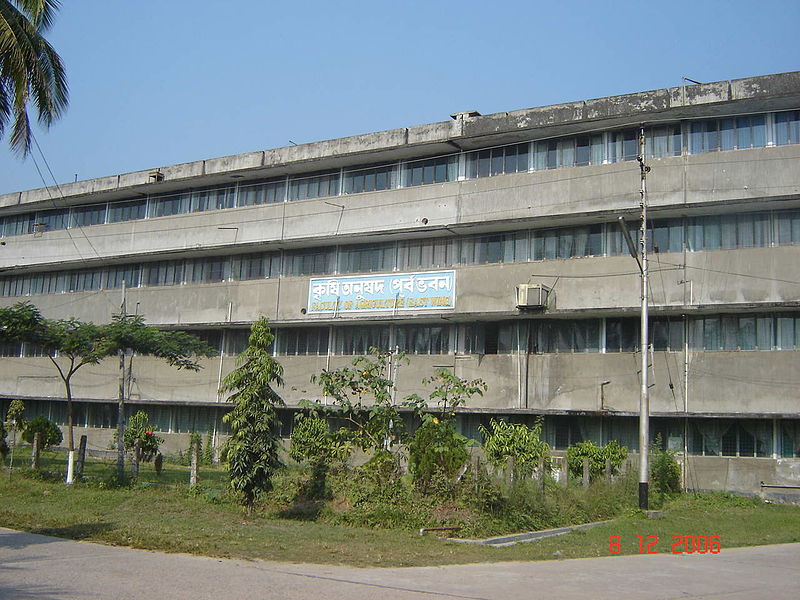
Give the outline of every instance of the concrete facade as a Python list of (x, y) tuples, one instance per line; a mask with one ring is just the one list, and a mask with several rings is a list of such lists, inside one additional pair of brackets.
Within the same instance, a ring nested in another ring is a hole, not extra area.
[[(798, 468), (785, 466), (800, 458), (800, 397), (797, 372), (800, 335), (800, 210), (799, 72), (659, 90), (489, 115), (458, 113), (449, 121), (152, 169), (62, 185), (60, 199), (43, 189), (1, 194), (0, 306), (30, 300), (48, 317), (106, 322), (119, 307), (121, 290), (107, 283), (110, 270), (136, 265), (136, 281), (127, 283), (126, 302), (153, 325), (213, 333), (222, 347), (262, 314), (268, 316), (278, 331), (277, 353), (287, 373), (283, 396), (290, 407), (307, 398), (322, 399), (308, 375), (350, 363), (353, 353), (340, 350), (355, 326), (386, 330), (393, 346), (416, 325), (450, 339), (433, 349), (406, 348), (411, 362), (396, 372), (397, 396), (426, 392), (420, 381), (436, 367), (449, 366), (461, 377), (485, 379), (490, 392), (467, 405), (461, 422), (465, 432), (474, 435), (475, 423), (495, 415), (529, 421), (543, 415), (549, 441), (557, 446), (584, 438), (608, 441), (623, 422), (628, 443), (638, 405), (639, 360), (636, 348), (613, 348), (612, 327), (631, 327), (639, 311), (639, 275), (633, 260), (613, 245), (619, 215), (634, 223), (638, 214), (639, 166), (630, 152), (630, 136), (643, 127), (649, 140), (648, 206), (655, 228), (669, 229), (672, 241), (651, 256), (652, 317), (666, 322), (676, 337), (651, 349), (651, 411), (672, 445), (697, 460), (697, 486), (756, 491), (750, 475), (720, 480), (731, 459), (779, 484), (800, 484)], [(310, 278), (454, 270), (455, 304), (453, 309), (314, 314), (308, 311)], [(166, 409), (162, 428), (178, 449), (188, 428), (221, 432), (219, 382), (233, 367), (236, 358), (226, 351), (197, 373), (180, 373), (148, 357), (135, 357), (130, 402)], [(49, 360), (19, 349), (0, 356), (0, 398), (21, 397), (54, 416), (63, 394)], [(117, 362), (84, 368), (74, 383), (75, 394), (86, 407), (84, 423), (102, 445), (109, 428), (94, 416), (117, 397)], [(223, 275), (154, 283), (163, 261), (198, 272), (204, 262), (221, 261)], [(515, 290), (522, 284), (541, 284), (553, 289), (543, 310), (519, 310)], [(426, 264), (402, 262), (403, 251), (428, 243), (449, 247), (447, 259)], [(255, 254), (266, 256), (278, 267), (259, 279), (235, 275), (237, 262)], [(325, 337), (324, 349), (281, 352), (282, 341), (312, 330)], [(317, 251), (329, 266), (302, 273), (290, 266), (296, 255)], [(352, 251), (380, 256), (381, 267), (356, 270), (341, 267)], [(245, 203), (245, 192), (261, 187), (279, 190), (279, 201)], [(112, 211), (123, 202), (141, 203), (141, 218), (112, 219)], [(193, 204), (207, 189), (228, 199), (221, 208)], [(555, 240), (551, 256), (535, 256), (537, 240), (549, 234)], [(361, 174), (382, 173), (392, 184), (353, 184)], [(575, 324), (570, 340), (555, 339), (555, 323)], [(36, 277), (54, 282), (59, 273), (74, 282), (36, 288)], [(106, 214), (87, 224), (79, 214), (94, 207)], [(44, 226), (57, 212), (73, 226)], [(588, 234), (599, 240), (593, 250), (577, 250)], [(306, 186), (330, 180), (336, 185), (310, 194)], [(159, 208), (185, 196), (181, 210)]]

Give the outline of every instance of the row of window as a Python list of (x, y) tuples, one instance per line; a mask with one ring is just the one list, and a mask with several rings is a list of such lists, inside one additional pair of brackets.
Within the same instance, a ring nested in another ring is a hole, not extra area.
[[(276, 329), (275, 353), (280, 356), (307, 355), (353, 355), (365, 354), (372, 348), (388, 351), (395, 349), (414, 355), (449, 354), (504, 354), (525, 351), (536, 354), (564, 353), (633, 352), (639, 349), (639, 320), (635, 318), (607, 318), (601, 319), (561, 320), (557, 319), (438, 325), (370, 325), (331, 327), (326, 326)], [(722, 315), (694, 317), (688, 320), (689, 348), (693, 350), (718, 351), (793, 350), (800, 348), (800, 315), (793, 313)], [(649, 327), (650, 343), (654, 350), (678, 352), (684, 350), (685, 332), (683, 319), (678, 317), (651, 319)], [(237, 355), (246, 348), (249, 330), (244, 329), (191, 331), (224, 355)], [(47, 352), (34, 344), (0, 344), (0, 357), (45, 356)]]
[[(402, 271), (450, 267), (461, 264), (480, 264), (531, 261), (625, 254), (627, 250), (623, 237), (616, 224), (591, 225), (542, 230), (527, 230), (504, 233), (414, 240), (376, 244), (335, 247), (321, 247), (281, 252), (266, 252), (229, 256), (185, 259), (0, 277), (0, 296), (9, 297), (121, 288), (123, 280), (128, 288), (248, 280), (292, 276)], [(696, 251), (798, 244), (800, 240), (800, 210), (777, 211), (655, 220), (651, 222), (648, 242), (652, 251), (665, 252)], [(631, 235), (638, 239), (639, 232), (631, 223)]]
[[(574, 136), (486, 149), (439, 157), (300, 176), (292, 176), (282, 179), (185, 191), (139, 199), (33, 212), (6, 217), (0, 220), (0, 237), (189, 213), (408, 187), (521, 172), (635, 160), (639, 152), (638, 128), (619, 131)], [(652, 158), (800, 143), (800, 110), (730, 118), (707, 119), (648, 128), (646, 132), (646, 155)]]
[[(738, 457), (770, 457), (775, 452), (781, 458), (800, 458), (800, 420), (712, 419), (689, 419), (687, 429), (683, 419), (652, 417), (651, 422), (651, 440), (660, 440), (662, 447), (682, 452), (687, 431), (686, 446), (690, 455)], [(638, 423), (635, 418), (621, 417), (608, 418), (563, 416), (547, 416), (542, 419), (542, 438), (555, 450), (563, 450), (572, 445), (588, 440), (603, 445), (614, 439), (634, 453), (638, 450)], [(159, 432), (170, 433), (209, 432), (215, 430), (220, 434), (228, 434), (229, 430), (221, 420), (226, 408), (149, 404), (128, 406), (128, 413), (143, 409)], [(74, 423), (79, 427), (114, 429), (117, 424), (117, 408), (115, 404), (74, 402)], [(27, 419), (42, 415), (64, 427), (67, 422), (66, 402), (44, 401), (26, 400), (25, 405)], [(459, 414), (456, 418), (456, 429), (468, 438), (481, 441), (480, 424), (488, 428), (490, 419), (499, 417), (483, 414)], [(286, 437), (290, 436), (296, 410), (279, 409), (278, 414), (281, 422), (280, 435)], [(533, 415), (516, 415), (507, 419), (531, 425), (539, 418)], [(404, 415), (407, 428), (412, 432), (418, 424), (410, 415)], [(0, 404), (0, 415), (5, 416), (10, 401), (4, 399)]]

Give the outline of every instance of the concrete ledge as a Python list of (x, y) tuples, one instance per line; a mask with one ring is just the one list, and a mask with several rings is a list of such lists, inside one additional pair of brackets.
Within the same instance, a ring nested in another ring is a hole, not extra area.
[(521, 543), (536, 541), (542, 539), (563, 535), (576, 530), (590, 529), (611, 522), (611, 520), (603, 521), (571, 526), (510, 535), (491, 538), (480, 540), (448, 538), (447, 541), (469, 544), (484, 545), (495, 547), (503, 547)]

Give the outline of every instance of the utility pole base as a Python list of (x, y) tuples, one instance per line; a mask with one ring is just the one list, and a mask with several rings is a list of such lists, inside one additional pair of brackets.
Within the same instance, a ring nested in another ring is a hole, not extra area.
[(638, 493), (639, 501), (639, 506), (640, 510), (649, 510), (648, 493), (648, 489), (649, 485), (648, 482), (639, 482), (639, 495)]

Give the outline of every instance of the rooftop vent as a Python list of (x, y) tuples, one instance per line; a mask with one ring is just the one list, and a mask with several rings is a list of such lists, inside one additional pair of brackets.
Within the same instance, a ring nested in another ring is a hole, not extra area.
[(474, 110), (453, 113), (449, 116), (455, 120), (466, 118), (469, 118), (481, 116), (481, 112)]

